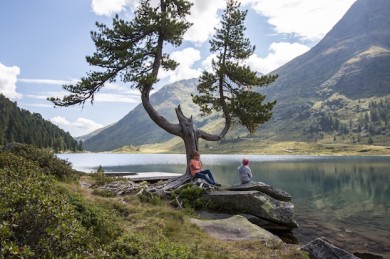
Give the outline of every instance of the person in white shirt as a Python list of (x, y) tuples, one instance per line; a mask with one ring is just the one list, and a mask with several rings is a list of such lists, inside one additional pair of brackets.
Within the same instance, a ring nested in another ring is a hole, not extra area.
[(238, 169), (239, 178), (240, 178), (242, 184), (244, 184), (248, 183), (253, 182), (252, 178), (252, 174), (251, 170), (249, 166), (249, 159), (245, 158), (243, 158), (242, 163), (237, 169)]

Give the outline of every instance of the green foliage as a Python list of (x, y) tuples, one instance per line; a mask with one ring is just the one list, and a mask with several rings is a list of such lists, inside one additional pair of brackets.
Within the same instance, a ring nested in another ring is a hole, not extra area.
[(97, 195), (103, 197), (112, 197), (117, 196), (112, 191), (105, 189), (96, 188), (95, 190), (94, 188), (92, 194)]
[[(21, 148), (17, 155), (10, 152), (0, 152), (0, 257), (50, 257), (93, 257), (101, 254), (103, 247), (119, 237), (122, 232), (115, 220), (115, 216), (107, 209), (85, 202), (80, 196), (70, 193), (58, 185), (50, 166), (46, 167), (40, 165), (36, 159), (36, 154), (41, 154), (45, 159), (39, 161), (49, 162), (50, 158), (44, 157), (45, 151), (40, 152), (30, 152), (31, 158), (23, 153)], [(51, 159), (56, 160), (53, 156)]]
[(0, 93), (0, 145), (15, 142), (30, 144), (42, 148), (53, 148), (58, 152), (64, 150), (82, 150), (82, 143), (78, 143), (72, 136), (49, 121), (43, 119), (40, 114), (30, 112), (19, 108), (16, 103), (12, 102)]
[(138, 5), (134, 18), (130, 21), (121, 20), (118, 16), (114, 16), (112, 28), (110, 28), (104, 24), (96, 23), (99, 32), (92, 32), (91, 35), (96, 47), (96, 52), (91, 56), (87, 56), (87, 61), (90, 65), (98, 67), (97, 71), (93, 71), (83, 78), (76, 85), (65, 85), (64, 89), (72, 93), (62, 99), (54, 98), (49, 98), (55, 105), (62, 106), (67, 106), (86, 102), (89, 98), (93, 103), (94, 95), (107, 83), (115, 82), (118, 78), (122, 81), (131, 83), (133, 87), (139, 88), (144, 93), (149, 93), (153, 85), (156, 81), (158, 72), (160, 66), (165, 70), (172, 70), (176, 68), (177, 63), (169, 57), (168, 53), (163, 53), (163, 46), (168, 43), (174, 46), (179, 46), (182, 41), (182, 37), (191, 24), (185, 20), (190, 11), (191, 3), (185, 0), (161, 1), (160, 5), (156, 8), (151, 5), (149, 0), (144, 0)]
[(95, 180), (95, 185), (100, 186), (102, 186), (109, 183), (114, 181), (114, 179), (115, 178), (106, 176), (104, 170), (100, 164), (97, 171), (95, 172), (97, 173), (93, 173), (92, 176)]
[(114, 242), (109, 248), (109, 256), (112, 258), (189, 258), (200, 258), (205, 254), (198, 250), (196, 246), (191, 246), (174, 243), (170, 242), (166, 240), (162, 240), (158, 242), (152, 242), (146, 238), (141, 235), (133, 234), (129, 234)]
[(0, 153), (0, 220), (1, 224), (0, 228), (1, 246), (0, 257), (22, 256), (47, 257), (55, 257), (85, 255), (90, 253), (92, 242), (84, 237), (89, 233), (88, 229), (84, 227), (78, 219), (73, 206), (67, 196), (63, 191), (56, 183), (53, 177), (44, 173), (43, 170), (34, 163), (24, 158), (8, 153)]
[[(37, 148), (31, 145), (16, 143), (10, 143), (1, 148), (0, 152), (11, 153), (25, 158), (36, 163), (46, 174), (52, 175), (61, 180), (73, 180), (78, 179), (78, 175), (76, 171), (72, 168), (70, 163), (64, 160), (58, 158), (51, 152), (47, 150)], [(8, 161), (0, 162), (0, 166)]]
[(189, 185), (185, 187), (175, 191), (174, 195), (177, 199), (177, 201), (181, 203), (181, 206), (185, 209), (204, 209), (206, 206), (206, 202), (203, 198), (203, 194), (206, 192), (203, 189), (193, 185)]
[(264, 104), (265, 96), (253, 91), (254, 87), (266, 86), (275, 80), (278, 76), (257, 76), (256, 72), (252, 71), (249, 66), (242, 65), (243, 61), (249, 58), (253, 53), (255, 48), (251, 46), (249, 39), (244, 37), (245, 28), (244, 23), (247, 11), (240, 11), (240, 2), (229, 0), (226, 8), (222, 17), (221, 27), (217, 29), (214, 37), (210, 42), (211, 46), (210, 51), (216, 54), (217, 58), (212, 61), (213, 72), (204, 72), (200, 79), (198, 87), (199, 95), (193, 95), (193, 102), (199, 106), (204, 115), (208, 115), (213, 111), (222, 111), (226, 120), (227, 127), (230, 127), (230, 123), (231, 119), (235, 120), (247, 128), (250, 133), (254, 133), (259, 125), (267, 121), (271, 118), (271, 113), (276, 101), (270, 102)]
[(97, 243), (102, 245), (110, 243), (121, 235), (121, 230), (119, 226), (114, 222), (115, 214), (112, 214), (112, 212), (102, 207), (97, 206), (93, 204), (85, 202), (79, 195), (72, 194), (68, 193), (69, 198), (71, 203), (74, 207), (78, 219), (84, 227), (88, 229), (94, 239)]
[(144, 192), (138, 195), (137, 195), (139, 199), (141, 202), (145, 202), (150, 204), (160, 206), (165, 205), (164, 201), (157, 195), (148, 192)]

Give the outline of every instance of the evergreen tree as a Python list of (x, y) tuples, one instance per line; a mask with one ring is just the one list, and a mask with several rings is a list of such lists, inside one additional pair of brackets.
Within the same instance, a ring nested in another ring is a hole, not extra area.
[(32, 113), (26, 110), (18, 108), (16, 102), (12, 102), (4, 96), (0, 94), (0, 144), (5, 144), (15, 142), (30, 144), (39, 147), (49, 147), (54, 148), (53, 143), (59, 137), (63, 139), (64, 141), (63, 149), (72, 150), (72, 146), (77, 146), (77, 141), (68, 133), (67, 133), (50, 122), (43, 119), (41, 115), (36, 113)]
[(194, 103), (198, 104), (203, 114), (209, 114), (213, 111), (222, 111), (225, 117), (225, 128), (221, 135), (223, 135), (229, 130), (232, 119), (235, 119), (249, 130), (250, 133), (254, 133), (259, 125), (269, 120), (273, 112), (271, 112), (276, 101), (263, 103), (266, 97), (256, 92), (252, 91), (253, 87), (259, 87), (267, 85), (275, 80), (277, 76), (257, 76), (255, 71), (251, 71), (250, 67), (242, 64), (253, 54), (255, 48), (244, 35), (245, 29), (244, 22), (248, 11), (240, 11), (240, 5), (237, 1), (229, 0), (223, 15), (220, 28), (216, 29), (216, 33), (210, 43), (211, 46), (210, 51), (216, 54), (216, 59), (212, 61), (212, 72), (203, 71), (198, 88), (200, 95), (193, 96)]
[[(203, 112), (208, 112), (206, 103), (211, 101), (212, 109), (222, 111), (226, 120), (226, 125), (219, 135), (214, 135), (195, 128), (191, 118), (187, 118), (183, 113), (179, 105), (176, 109), (179, 124), (173, 124), (155, 110), (150, 101), (150, 91), (157, 80), (160, 68), (167, 70), (174, 70), (178, 64), (169, 58), (168, 54), (162, 50), (168, 43), (175, 47), (180, 45), (184, 34), (191, 24), (185, 19), (190, 11), (191, 3), (186, 0), (160, 0), (158, 6), (152, 6), (151, 0), (142, 0), (135, 12), (134, 18), (130, 21), (125, 21), (116, 16), (113, 20), (112, 29), (103, 24), (97, 23), (98, 32), (92, 32), (92, 38), (96, 47), (96, 53), (86, 58), (89, 64), (99, 68), (83, 77), (76, 85), (65, 85), (64, 89), (71, 93), (62, 99), (49, 98), (56, 106), (68, 106), (76, 104), (83, 104), (88, 100), (93, 102), (95, 94), (107, 83), (111, 83), (119, 79), (140, 90), (142, 104), (151, 119), (164, 130), (183, 139), (185, 146), (187, 159), (189, 163), (191, 151), (198, 150), (198, 142), (199, 138), (211, 141), (217, 141), (223, 139), (231, 125), (231, 117), (236, 118), (253, 133), (259, 124), (269, 119), (275, 102), (261, 104), (265, 97), (255, 92), (250, 91), (252, 87), (266, 85), (274, 80), (277, 76), (263, 77), (257, 77), (255, 72), (250, 71), (249, 67), (239, 64), (253, 53), (254, 48), (250, 46), (249, 40), (243, 37), (245, 12), (239, 11), (239, 4), (234, 1), (228, 1), (222, 22), (222, 27), (211, 42), (211, 50), (219, 55), (217, 61), (213, 62), (215, 74), (203, 74), (199, 90), (204, 97), (195, 98), (195, 102), (199, 103)], [(214, 87), (218, 87), (219, 97), (215, 99), (203, 99), (210, 97), (208, 90)], [(178, 179), (175, 184), (189, 176), (189, 167), (183, 179)], [(218, 80), (218, 84), (214, 84), (214, 80)]]

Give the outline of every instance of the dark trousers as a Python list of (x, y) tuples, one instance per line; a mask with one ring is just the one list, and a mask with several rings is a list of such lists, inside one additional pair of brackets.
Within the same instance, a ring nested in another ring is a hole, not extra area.
[(210, 170), (208, 169), (201, 171), (195, 174), (194, 178), (199, 178), (203, 179), (208, 183), (212, 185), (215, 185), (215, 181)]

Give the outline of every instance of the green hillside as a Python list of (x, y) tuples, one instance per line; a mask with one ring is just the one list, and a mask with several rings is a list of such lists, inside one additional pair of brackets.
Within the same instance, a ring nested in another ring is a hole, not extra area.
[[(260, 127), (256, 134), (250, 135), (242, 127), (233, 127), (223, 142), (242, 142), (245, 138), (258, 147), (261, 143), (291, 141), (324, 144), (341, 144), (354, 145), (361, 144), (390, 145), (390, 139), (390, 65), (390, 0), (357, 0), (346, 14), (320, 42), (310, 50), (271, 73), (279, 76), (277, 80), (267, 88), (258, 89), (270, 100), (277, 100), (271, 120)], [(118, 123), (84, 142), (86, 149), (95, 151), (112, 150), (128, 145), (138, 146), (169, 141), (173, 137), (156, 126), (149, 118), (140, 104)], [(199, 116), (199, 110), (192, 104), (191, 95), (195, 90), (197, 79), (178, 82), (164, 87), (152, 96), (157, 111), (173, 121), (176, 117), (174, 109), (180, 104), (188, 117), (192, 114), (197, 127), (201, 127), (216, 133), (221, 125), (217, 115), (213, 117), (203, 118)]]
[(16, 102), (12, 102), (0, 93), (0, 145), (4, 145), (8, 143), (16, 142), (34, 145), (34, 146), (44, 148), (52, 148), (57, 151), (66, 150), (71, 150), (75, 151), (81, 149), (81, 144), (76, 141), (71, 135), (50, 122), (43, 119), (41, 115), (36, 113), (32, 113), (17, 106)]
[(339, 143), (370, 143), (390, 144), (390, 130), (388, 122), (390, 90), (390, 2), (385, 0), (370, 1), (366, 0), (358, 0), (345, 15), (323, 39), (309, 51), (273, 72), (279, 75), (278, 80), (263, 92), (271, 99), (276, 99), (278, 102), (275, 108), (273, 117), (259, 134), (265, 135), (274, 141), (291, 140), (315, 142), (324, 139)]

